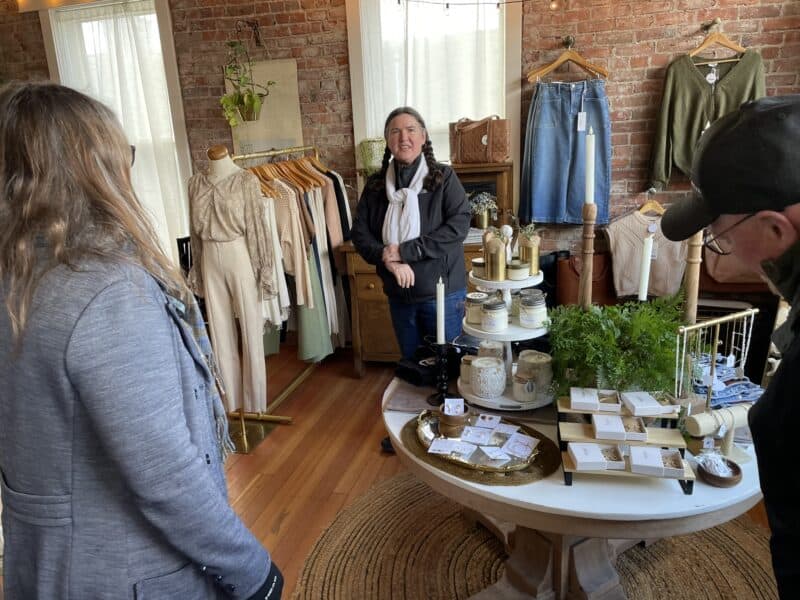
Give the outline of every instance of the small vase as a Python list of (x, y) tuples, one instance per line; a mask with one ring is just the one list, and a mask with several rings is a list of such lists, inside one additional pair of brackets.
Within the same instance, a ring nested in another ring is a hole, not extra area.
[(487, 209), (479, 213), (473, 214), (473, 218), (472, 221), (473, 227), (480, 229), (484, 229), (488, 228), (489, 224), (489, 210)]
[(258, 121), (260, 117), (260, 114), (262, 106), (260, 104), (257, 108), (250, 106), (241, 106), (238, 108), (242, 121), (247, 122)]

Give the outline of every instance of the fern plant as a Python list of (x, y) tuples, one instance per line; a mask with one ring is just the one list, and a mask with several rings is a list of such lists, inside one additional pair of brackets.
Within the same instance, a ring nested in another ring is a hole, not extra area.
[(660, 391), (673, 389), (675, 373), (675, 337), (681, 322), (682, 295), (661, 298), (648, 302), (632, 302), (616, 306), (592, 306), (586, 311), (575, 305), (557, 307), (550, 314), (550, 333), (555, 378), (559, 383), (559, 393), (566, 393), (570, 386), (591, 387), (598, 386), (621, 390), (641, 390)]

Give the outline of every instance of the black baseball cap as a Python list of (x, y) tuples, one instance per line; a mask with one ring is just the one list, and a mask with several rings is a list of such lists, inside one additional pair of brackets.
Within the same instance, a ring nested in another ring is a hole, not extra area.
[(692, 198), (674, 203), (667, 210), (662, 219), (661, 228), (667, 238), (676, 241), (684, 240), (708, 226), (722, 214), (749, 214), (764, 210), (782, 210), (789, 205), (800, 203), (800, 94), (764, 98), (745, 103), (737, 110), (715, 121), (702, 135), (695, 150), (691, 178), (695, 193)]

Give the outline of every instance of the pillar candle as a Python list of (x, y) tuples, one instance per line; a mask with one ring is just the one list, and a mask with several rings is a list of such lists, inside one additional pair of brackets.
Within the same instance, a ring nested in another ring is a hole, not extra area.
[(586, 136), (586, 153), (585, 176), (585, 203), (590, 204), (594, 204), (595, 180), (595, 136), (591, 127)]
[(445, 291), (445, 286), (441, 277), (440, 277), (436, 285), (436, 342), (441, 345), (445, 343), (445, 305), (444, 301)]
[(649, 281), (654, 236), (651, 233), (644, 238), (643, 243), (640, 267), (638, 295), (638, 300), (643, 301), (647, 300), (647, 296)]

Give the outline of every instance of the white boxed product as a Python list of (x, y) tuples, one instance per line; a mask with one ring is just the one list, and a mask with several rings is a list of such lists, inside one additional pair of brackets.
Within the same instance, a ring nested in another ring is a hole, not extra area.
[(601, 451), (600, 445), (592, 443), (580, 443), (570, 442), (568, 445), (568, 451), (574, 462), (576, 471), (594, 471), (606, 469), (606, 461)]
[(625, 441), (640, 441), (644, 442), (647, 441), (647, 431), (643, 420), (639, 417), (623, 417), (622, 419), (625, 432)]
[(656, 416), (673, 412), (674, 408), (671, 406), (665, 406), (659, 403), (657, 399), (647, 392), (622, 392), (621, 397), (624, 404), (633, 416)]
[(610, 444), (597, 444), (606, 462), (606, 468), (610, 470), (626, 470), (626, 463), (624, 457), (625, 456), (622, 446)]
[(618, 392), (614, 390), (598, 390), (599, 410), (602, 412), (607, 412), (619, 414), (621, 411), (622, 405), (620, 397)]
[(673, 448), (668, 449), (661, 449), (662, 462), (664, 467), (664, 476), (671, 477), (682, 477), (684, 473), (683, 461), (679, 451)]
[(663, 476), (664, 472), (664, 466), (661, 454), (661, 449), (656, 447), (640, 446), (630, 446), (629, 452), (631, 468), (631, 472), (646, 475)]
[(582, 388), (572, 387), (570, 389), (571, 409), (576, 410), (597, 411), (599, 408), (599, 403), (598, 390), (591, 388)]
[(594, 430), (595, 438), (600, 439), (624, 441), (626, 432), (621, 417), (617, 415), (601, 414), (592, 414), (592, 422)]

